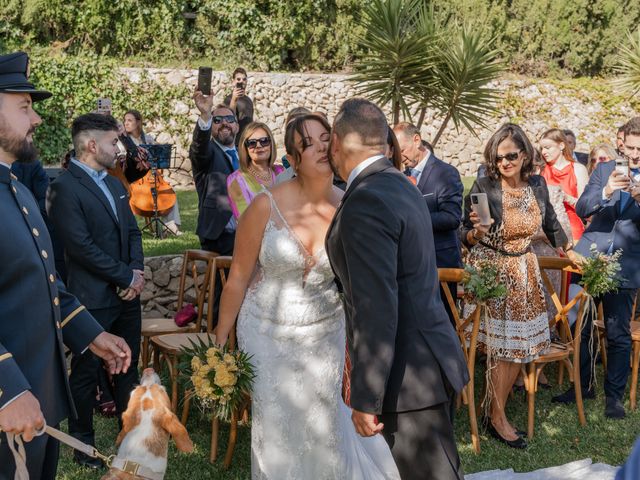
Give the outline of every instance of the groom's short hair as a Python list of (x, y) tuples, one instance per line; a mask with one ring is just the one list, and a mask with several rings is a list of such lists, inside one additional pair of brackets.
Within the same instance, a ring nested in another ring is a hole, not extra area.
[(363, 146), (376, 147), (386, 145), (388, 130), (388, 124), (385, 115), (379, 107), (370, 101), (363, 98), (353, 98), (345, 101), (341, 106), (334, 120), (333, 131), (341, 140), (347, 135), (353, 133), (357, 134)]

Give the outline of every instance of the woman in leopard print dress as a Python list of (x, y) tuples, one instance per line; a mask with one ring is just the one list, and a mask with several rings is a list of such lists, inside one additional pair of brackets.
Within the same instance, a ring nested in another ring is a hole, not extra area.
[[(466, 264), (481, 266), (484, 261), (497, 266), (501, 283), (507, 287), (506, 297), (487, 301), (487, 319), (482, 322), (478, 339), (480, 347), (486, 351), (490, 359), (490, 389), (488, 430), (494, 437), (515, 448), (526, 448), (526, 442), (508, 421), (504, 410), (508, 395), (519, 373), (521, 365), (530, 362), (550, 345), (546, 307), (536, 255), (530, 248), (532, 240), (541, 227), (554, 248), (570, 251), (571, 247), (551, 205), (546, 184), (542, 177), (533, 174), (533, 147), (521, 128), (512, 124), (504, 124), (491, 138), (487, 144), (484, 153), (488, 177), (477, 179), (465, 201), (465, 216), (462, 228), (462, 241), (469, 249)], [(491, 226), (481, 225), (478, 215), (472, 212), (470, 198), (472, 193), (487, 193), (492, 220)], [(467, 315), (476, 306), (467, 304), (464, 311)]]

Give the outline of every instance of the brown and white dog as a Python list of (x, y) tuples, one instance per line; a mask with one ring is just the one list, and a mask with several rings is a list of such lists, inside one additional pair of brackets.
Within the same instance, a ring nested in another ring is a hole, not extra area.
[(169, 436), (173, 437), (178, 449), (183, 452), (193, 452), (193, 444), (185, 428), (171, 410), (169, 398), (157, 375), (152, 368), (147, 368), (143, 372), (139, 386), (133, 390), (127, 408), (122, 417), (123, 427), (115, 443), (120, 446), (108, 472), (101, 479), (103, 480), (136, 480), (141, 479), (162, 480), (166, 471)]

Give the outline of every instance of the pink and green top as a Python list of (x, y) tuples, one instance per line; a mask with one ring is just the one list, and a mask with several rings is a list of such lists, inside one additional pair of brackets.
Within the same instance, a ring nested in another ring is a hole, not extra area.
[(238, 219), (257, 195), (275, 183), (275, 179), (277, 175), (284, 171), (283, 167), (275, 164), (272, 168), (270, 185), (266, 185), (257, 179), (248, 171), (237, 170), (227, 177), (227, 186), (229, 199), (235, 220)]

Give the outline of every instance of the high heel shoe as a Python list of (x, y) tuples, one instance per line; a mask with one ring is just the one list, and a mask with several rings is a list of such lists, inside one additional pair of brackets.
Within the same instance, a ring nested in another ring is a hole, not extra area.
[(520, 449), (525, 449), (528, 445), (525, 439), (520, 436), (515, 440), (508, 440), (501, 436), (497, 431), (491, 422), (492, 421), (488, 421), (486, 427), (487, 430), (490, 435), (499, 441), (505, 444), (510, 447)]

